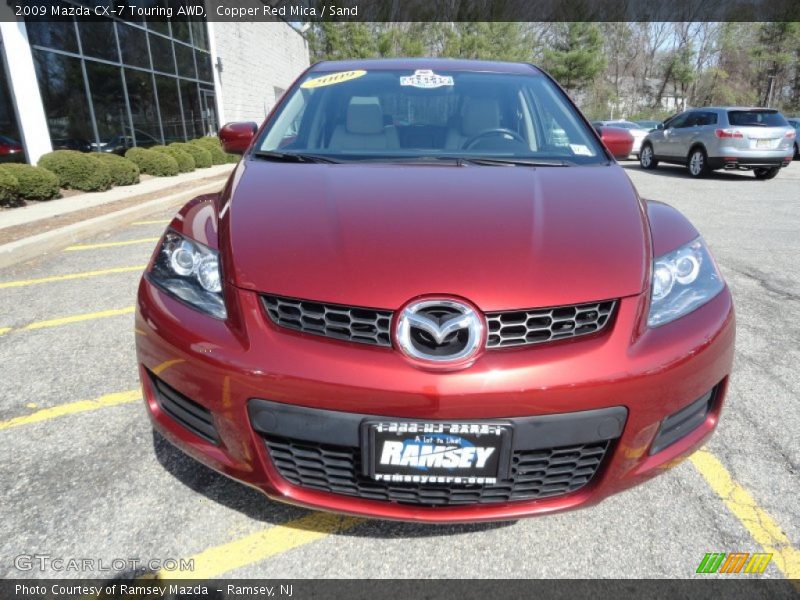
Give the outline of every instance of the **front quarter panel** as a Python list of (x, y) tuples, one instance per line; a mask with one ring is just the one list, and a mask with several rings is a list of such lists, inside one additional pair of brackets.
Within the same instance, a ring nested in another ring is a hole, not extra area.
[(651, 200), (645, 200), (648, 218), (650, 226), (653, 249), (653, 257), (659, 257), (698, 237), (699, 233), (683, 214), (673, 207), (665, 203)]

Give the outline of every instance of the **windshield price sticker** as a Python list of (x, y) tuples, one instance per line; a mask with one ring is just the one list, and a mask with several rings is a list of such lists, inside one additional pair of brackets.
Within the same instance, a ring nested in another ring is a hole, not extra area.
[(351, 71), (339, 72), (319, 77), (306, 81), (300, 85), (301, 88), (308, 89), (327, 86), (345, 82), (348, 81), (359, 78), (366, 74), (367, 70), (353, 70)]
[(400, 86), (409, 86), (426, 89), (438, 88), (445, 86), (454, 86), (453, 76), (444, 76), (436, 74), (431, 70), (416, 70), (414, 74), (410, 76), (400, 76)]

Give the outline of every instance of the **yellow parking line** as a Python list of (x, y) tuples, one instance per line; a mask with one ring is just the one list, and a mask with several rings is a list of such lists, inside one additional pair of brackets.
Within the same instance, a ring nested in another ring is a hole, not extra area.
[(63, 249), (64, 252), (73, 251), (90, 250), (108, 248), (156, 242), (161, 238), (155, 237), (152, 238), (146, 238), (131, 240), (90, 244), (81, 244), (69, 246)]
[(209, 579), (321, 539), (329, 535), (347, 530), (364, 522), (364, 519), (318, 512), (314, 512), (281, 525), (277, 525), (230, 542), (209, 548), (189, 558), (194, 561), (194, 571), (160, 571), (145, 577), (152, 579)]
[(168, 224), (172, 222), (172, 219), (166, 219), (162, 220), (150, 220), (138, 221), (131, 223), (134, 225), (141, 225), (164, 224)]
[(800, 551), (792, 547), (791, 542), (776, 522), (768, 513), (758, 506), (755, 500), (741, 485), (734, 481), (730, 474), (720, 461), (707, 450), (702, 449), (690, 457), (690, 461), (725, 504), (747, 530), (752, 537), (766, 552), (773, 554), (773, 561), (788, 579), (800, 579)]
[(30, 414), (14, 418), (0, 422), (0, 430), (46, 421), (67, 415), (95, 410), (108, 407), (135, 402), (141, 399), (141, 390), (135, 389), (122, 392), (111, 393), (92, 400), (82, 400), (43, 409)]
[(147, 265), (140, 265), (142, 266), (123, 267), (92, 271), (83, 272), (33, 279), (4, 282), (0, 282), (0, 289), (28, 286), (37, 284), (63, 281), (93, 277), (119, 273), (143, 271)]
[(135, 309), (134, 305), (120, 309), (115, 309), (90, 313), (81, 314), (49, 320), (34, 322), (17, 329), (9, 328), (0, 328), (0, 336), (11, 331), (26, 331), (59, 326), (74, 323), (91, 320), (129, 314), (133, 313)]

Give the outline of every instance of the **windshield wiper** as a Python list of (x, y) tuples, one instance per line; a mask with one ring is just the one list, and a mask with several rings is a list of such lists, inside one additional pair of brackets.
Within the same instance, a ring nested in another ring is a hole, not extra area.
[(576, 163), (560, 159), (544, 159), (522, 158), (515, 158), (511, 157), (507, 158), (475, 157), (464, 157), (461, 159), (472, 164), (485, 165), (516, 166), (549, 167), (564, 167), (575, 166)]
[(253, 156), (267, 160), (287, 162), (310, 163), (337, 163), (341, 162), (328, 157), (311, 154), (261, 150), (253, 152)]

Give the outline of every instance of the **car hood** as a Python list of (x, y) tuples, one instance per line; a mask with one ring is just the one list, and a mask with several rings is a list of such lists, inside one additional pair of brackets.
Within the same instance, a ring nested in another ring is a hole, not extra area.
[(221, 200), (220, 241), (226, 278), (236, 286), (277, 295), (358, 306), (394, 309), (421, 295), (455, 295), (469, 300), (485, 311), (570, 304), (639, 294), (644, 288), (650, 257), (650, 241), (644, 208), (625, 172), (617, 166), (531, 167), (370, 164), (294, 164), (242, 160)]

